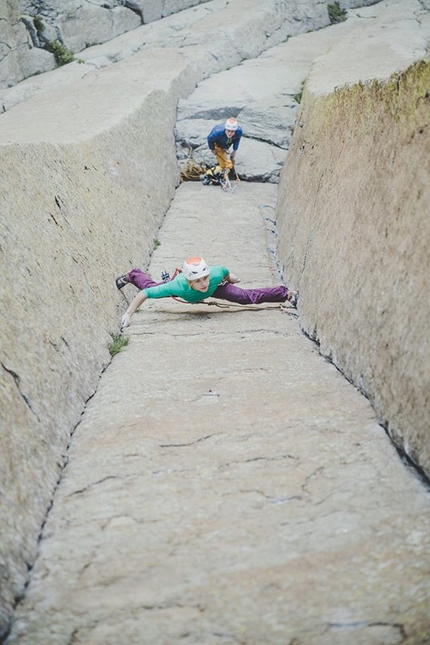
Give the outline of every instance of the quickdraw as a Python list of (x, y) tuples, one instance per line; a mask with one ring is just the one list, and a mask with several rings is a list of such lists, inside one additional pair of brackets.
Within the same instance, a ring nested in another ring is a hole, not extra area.
[[(229, 176), (230, 172), (227, 168), (224, 172), (224, 176), (220, 183), (222, 189), (226, 192), (232, 193), (236, 190), (237, 184), (232, 187), (231, 182)], [(233, 167), (236, 177), (236, 182), (238, 183), (240, 181), (236, 171), (234, 167)]]
[[(170, 273), (164, 270), (161, 274), (162, 281), (166, 283), (174, 280), (177, 275), (183, 271), (179, 268), (176, 268), (172, 276), (170, 276)], [(181, 299), (176, 296), (172, 296), (170, 297), (177, 301), (184, 304), (193, 304), (186, 301)]]

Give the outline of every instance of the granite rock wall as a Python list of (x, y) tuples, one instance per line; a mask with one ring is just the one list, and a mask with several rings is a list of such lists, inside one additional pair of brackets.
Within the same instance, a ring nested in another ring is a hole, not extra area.
[[(308, 19), (321, 27), (327, 24), (327, 11), (319, 2), (295, 3), (293, 11), (286, 11), (286, 1), (271, 0), (262, 6), (259, 0), (214, 1), (201, 6), (147, 25), (85, 52), (86, 64), (73, 63), (34, 78), (37, 86), (11, 103), (0, 119), (0, 193), (2, 197), (0, 262), (3, 279), (0, 286), (2, 338), (0, 396), (0, 480), (2, 540), (0, 544), (0, 640), (7, 633), (15, 604), (22, 594), (38, 549), (38, 537), (65, 459), (70, 435), (109, 360), (110, 333), (117, 332), (124, 301), (115, 286), (114, 278), (134, 266), (147, 266), (159, 228), (180, 179), (173, 134), (178, 100), (187, 96), (201, 79), (281, 42), (293, 24), (298, 32), (307, 30)], [(105, 62), (93, 64), (94, 54)]]
[[(153, 247), (153, 242), (179, 179), (173, 133), (178, 99), (186, 97), (200, 80), (284, 41), (294, 25), (298, 33), (305, 31), (310, 20), (316, 30), (328, 24), (326, 3), (317, 2), (285, 2), (234, 1), (206, 3), (213, 9), (187, 28), (189, 16), (175, 23), (171, 15), (165, 22), (174, 33), (149, 25), (96, 48), (102, 69), (97, 68), (90, 49), (83, 54), (84, 64), (73, 63), (46, 75), (49, 83), (29, 92), (0, 116), (0, 193), (2, 197), (0, 259), (3, 279), (0, 285), (2, 344), (0, 394), (1, 401), (0, 466), (2, 540), (0, 547), (0, 640), (7, 631), (14, 604), (21, 595), (37, 550), (37, 538), (64, 461), (71, 430), (78, 424), (85, 402), (96, 389), (99, 375), (109, 362), (110, 332), (117, 331), (122, 303), (113, 278), (133, 265), (146, 266)], [(294, 149), (282, 176), (280, 201), (281, 255), (292, 282), (302, 290), (301, 311), (305, 327), (348, 373), (348, 362), (361, 356), (361, 344), (343, 360), (333, 339), (339, 329), (328, 329), (324, 318), (311, 309), (311, 287), (320, 290), (314, 301), (330, 317), (333, 297), (321, 298), (321, 267), (307, 262), (313, 243), (331, 255), (318, 235), (324, 229), (310, 207), (310, 197), (323, 181), (326, 197), (336, 185), (338, 216), (321, 235), (346, 237), (340, 226), (346, 192), (356, 179), (342, 168), (337, 176), (328, 164), (330, 145), (340, 134), (354, 156), (370, 126), (358, 120), (348, 133), (347, 122), (338, 130), (338, 121), (325, 128), (322, 107), (309, 96), (303, 102), (304, 116), (294, 133)], [(300, 149), (311, 135), (321, 142), (320, 174), (315, 177), (313, 163), (294, 170), (294, 164), (311, 157)], [(392, 124), (386, 121), (387, 151), (397, 150), (396, 131), (390, 139)], [(411, 321), (411, 341), (418, 352), (421, 328)], [(374, 291), (368, 292), (360, 315), (374, 306)], [(366, 377), (364, 389), (372, 397), (374, 380)], [(407, 293), (398, 277), (396, 295)], [(352, 103), (351, 117), (360, 115), (360, 107)], [(416, 130), (404, 128), (405, 142)], [(307, 239), (303, 254), (297, 236)], [(404, 191), (413, 182), (404, 175)], [(314, 227), (308, 239), (308, 215)], [(367, 270), (365, 256), (360, 266), (364, 276)], [(17, 10), (13, 0), (8, 0), (6, 8)], [(351, 267), (350, 259), (335, 269)], [(381, 163), (381, 167), (390, 176), (390, 166)], [(411, 396), (405, 414), (413, 407)], [(419, 100), (420, 111), (428, 103)], [(395, 263), (387, 265), (387, 277)], [(422, 357), (428, 346), (422, 341)], [(421, 199), (429, 196), (424, 186)], [(400, 229), (395, 243), (402, 239)]]
[[(79, 421), (85, 403), (95, 390), (100, 375), (110, 361), (108, 346), (112, 342), (111, 333), (117, 333), (121, 307), (114, 281), (115, 276), (134, 265), (144, 266), (148, 261), (159, 226), (172, 198), (178, 178), (173, 135), (177, 90), (174, 83), (171, 89), (148, 91), (146, 98), (130, 115), (103, 134), (70, 144), (50, 140), (49, 132), (39, 134), (41, 141), (0, 146), (0, 190), (2, 198), (0, 261), (4, 278), (0, 286), (2, 341), (0, 381), (1, 398), (0, 463), (1, 496), (0, 521), (2, 532), (0, 555), (0, 636), (6, 629), (15, 603), (22, 591), (37, 550), (37, 537), (44, 520), (51, 495), (65, 462), (70, 433)], [(117, 87), (121, 91), (121, 69), (117, 67)], [(161, 129), (156, 143), (151, 133)]]
[(209, 1), (207, 0), (110, 0), (106, 1), (76, 0), (2, 0), (0, 6), (0, 89), (11, 87), (28, 77), (55, 69), (59, 63), (49, 43), (56, 43), (61, 47), (60, 56), (66, 54), (70, 56), (96, 44), (103, 43), (140, 26), (160, 19), (182, 10)]
[(381, 422), (400, 448), (430, 477), (430, 447), (428, 422), (430, 417), (430, 352), (429, 333), (430, 307), (427, 295), (430, 275), (430, 222), (428, 217), (430, 161), (430, 105), (428, 90), (430, 83), (430, 63), (424, 60), (387, 80), (346, 86), (324, 96), (307, 91), (304, 97), (289, 156), (282, 172), (278, 200), (279, 252), (288, 282), (301, 291), (300, 310), (301, 324), (307, 333), (320, 343), (321, 350), (371, 401)]

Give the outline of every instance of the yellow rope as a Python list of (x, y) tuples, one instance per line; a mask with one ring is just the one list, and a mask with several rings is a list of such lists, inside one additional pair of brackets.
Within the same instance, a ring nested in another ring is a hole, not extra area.
[[(212, 301), (210, 302), (201, 301), (195, 302), (189, 302), (182, 300), (178, 298), (172, 297), (174, 299), (178, 302), (182, 304), (200, 305), (213, 306), (220, 308), (244, 308), (247, 310), (260, 310), (264, 308), (276, 309), (278, 308), (283, 311), (282, 303), (271, 303), (251, 304), (243, 304), (231, 302), (221, 303)], [(271, 306), (269, 307), (263, 307), (260, 305), (276, 305), (276, 307)]]
[(206, 166), (201, 165), (196, 163), (192, 155), (192, 151), (190, 147), (187, 160), (181, 169), (180, 178), (181, 183), (184, 181), (196, 181), (200, 180), (200, 175), (204, 174), (207, 170)]
[[(185, 181), (199, 181), (202, 174), (204, 174), (210, 169), (207, 165), (199, 164), (194, 160), (192, 153), (192, 149), (190, 148), (186, 162), (181, 166), (180, 181), (181, 183)], [(233, 167), (236, 177), (235, 181), (239, 183), (240, 179), (234, 166)]]

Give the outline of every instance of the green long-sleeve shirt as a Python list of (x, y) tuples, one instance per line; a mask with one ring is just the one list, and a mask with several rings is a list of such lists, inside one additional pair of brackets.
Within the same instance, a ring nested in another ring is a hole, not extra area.
[(206, 292), (197, 291), (191, 288), (181, 272), (178, 276), (171, 281), (154, 287), (150, 287), (142, 290), (148, 298), (161, 298), (173, 296), (179, 297), (184, 300), (191, 303), (198, 302), (211, 296), (222, 281), (229, 275), (229, 271), (226, 267), (220, 266), (211, 266), (209, 269), (209, 285)]

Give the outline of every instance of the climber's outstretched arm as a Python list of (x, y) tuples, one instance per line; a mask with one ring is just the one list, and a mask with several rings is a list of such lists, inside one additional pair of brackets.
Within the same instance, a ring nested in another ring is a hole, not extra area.
[(128, 308), (122, 317), (121, 324), (121, 330), (129, 326), (130, 322), (132, 316), (140, 306), (144, 303), (147, 298), (146, 292), (141, 291), (134, 297), (130, 304)]

